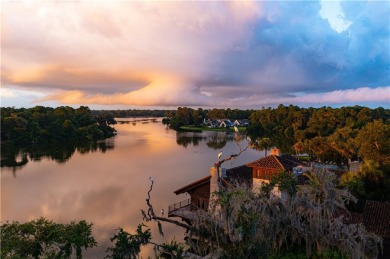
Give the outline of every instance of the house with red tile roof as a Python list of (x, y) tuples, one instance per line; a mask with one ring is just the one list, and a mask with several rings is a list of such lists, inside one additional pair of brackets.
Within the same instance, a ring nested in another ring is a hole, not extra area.
[(168, 216), (178, 216), (183, 218), (183, 211), (188, 210), (207, 209), (211, 194), (219, 189), (218, 179), (221, 179), (222, 184), (228, 185), (230, 183), (238, 181), (237, 182), (245, 183), (255, 191), (259, 190), (262, 182), (268, 182), (274, 176), (284, 171), (292, 173), (293, 168), (301, 164), (301, 163), (276, 155), (271, 155), (240, 166), (228, 169), (222, 169), (221, 172), (216, 172), (216, 167), (211, 167), (210, 171), (210, 175), (200, 179), (180, 188), (173, 192), (177, 195), (185, 193), (189, 194), (191, 198), (177, 204), (171, 205), (168, 210)]

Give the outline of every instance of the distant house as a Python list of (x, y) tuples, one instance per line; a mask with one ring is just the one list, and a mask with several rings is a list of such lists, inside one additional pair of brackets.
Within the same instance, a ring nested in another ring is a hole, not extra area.
[(233, 123), (234, 126), (240, 126), (245, 127), (249, 126), (249, 121), (248, 119), (244, 119), (242, 120), (235, 120)]
[(249, 125), (249, 120), (248, 119), (244, 119), (240, 121), (240, 125), (244, 127), (248, 127)]
[(220, 127), (222, 128), (231, 127), (233, 126), (233, 123), (229, 120), (222, 120), (219, 126)]
[(203, 124), (203, 125), (207, 126), (211, 128), (217, 127), (221, 124), (220, 123), (218, 120), (214, 119), (204, 119)]

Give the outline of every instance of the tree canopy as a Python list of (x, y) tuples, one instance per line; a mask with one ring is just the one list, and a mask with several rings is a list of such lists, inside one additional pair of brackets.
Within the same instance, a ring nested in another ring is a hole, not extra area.
[(7, 222), (1, 225), (0, 232), (1, 230), (1, 248), (0, 253), (2, 258), (71, 258), (72, 254), (78, 258), (82, 258), (83, 249), (91, 248), (97, 245), (95, 240), (91, 233), (92, 224), (88, 224), (86, 221), (72, 222), (68, 224), (58, 224), (44, 218), (40, 218), (26, 223), (12, 222)]
[(40, 145), (55, 144), (73, 141), (88, 141), (108, 138), (116, 134), (115, 129), (109, 126), (116, 123), (113, 117), (106, 114), (101, 114), (93, 115), (88, 107), (82, 106), (76, 109), (68, 106), (63, 106), (55, 108), (36, 106), (36, 107), (27, 109), (25, 108), (1, 108), (1, 143), (12, 145)]

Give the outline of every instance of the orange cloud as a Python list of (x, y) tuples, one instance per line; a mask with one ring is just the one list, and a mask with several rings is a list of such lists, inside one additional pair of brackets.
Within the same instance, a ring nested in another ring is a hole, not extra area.
[(202, 102), (205, 106), (210, 103), (204, 99), (206, 96), (200, 93), (198, 89), (192, 88), (185, 80), (165, 75), (155, 75), (157, 74), (151, 76), (149, 84), (141, 88), (124, 93), (106, 94), (86, 94), (85, 92), (78, 90), (58, 92), (47, 96), (38, 101), (57, 101), (63, 104), (98, 104), (105, 105), (114, 104), (143, 106), (166, 105), (182, 105), (181, 102), (190, 103), (194, 105)]
[(19, 87), (41, 91), (59, 91), (36, 102), (47, 100), (58, 101), (64, 104), (103, 104), (172, 105), (179, 103), (195, 103), (191, 100), (201, 99), (200, 104), (205, 103), (203, 95), (197, 92), (196, 81), (209, 76), (214, 68), (213, 61), (222, 53), (237, 45), (246, 46), (246, 38), (251, 29), (247, 26), (259, 15), (259, 5), (252, 2), (241, 3), (193, 2), (87, 2), (37, 2), (28, 4), (18, 3), (4, 3), (4, 15), (2, 19), (2, 74), (2, 83), (8, 87)]
[(1, 80), (7, 84), (53, 89), (74, 90), (75, 89), (86, 92), (99, 92), (103, 93), (124, 92), (141, 88), (145, 86), (149, 83), (149, 73), (142, 71), (114, 70), (99, 70), (88, 68), (64, 67), (57, 65), (50, 65), (52, 66), (38, 67), (32, 67), (16, 71), (4, 72)]

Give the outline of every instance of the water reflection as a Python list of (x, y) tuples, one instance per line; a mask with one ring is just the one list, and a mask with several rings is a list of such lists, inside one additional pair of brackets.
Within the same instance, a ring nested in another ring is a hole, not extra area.
[[(232, 135), (221, 132), (179, 133), (169, 129), (161, 123), (143, 123), (139, 121), (133, 126), (133, 119), (122, 119), (115, 125), (118, 134), (107, 143), (81, 147), (56, 147), (57, 153), (41, 150), (8, 151), (8, 156), (13, 163), (25, 164), (18, 169), (18, 178), (7, 173), (13, 167), (1, 167), (1, 220), (16, 220), (23, 222), (43, 216), (56, 222), (66, 222), (83, 219), (93, 223), (93, 235), (99, 243), (98, 247), (87, 251), (84, 258), (103, 258), (107, 247), (111, 245), (110, 239), (118, 227), (134, 232), (138, 224), (142, 222), (141, 209), (147, 209), (145, 200), (149, 186), (149, 176), (153, 177), (155, 181), (152, 196), (152, 203), (157, 212), (163, 208), (167, 211), (168, 206), (176, 202), (186, 199), (185, 195), (177, 196), (172, 192), (209, 174), (210, 167), (217, 161), (217, 149), (223, 150), (224, 154), (236, 153), (238, 149)], [(156, 223), (144, 222), (152, 229), (153, 239), (156, 243), (167, 242), (175, 236), (180, 242), (184, 234), (183, 230), (169, 224), (163, 224), (165, 236), (159, 237)], [(258, 151), (248, 149), (240, 157), (222, 164), (227, 168), (241, 165), (259, 158), (262, 154)], [(150, 247), (142, 251), (143, 258), (154, 255)], [(247, 145), (244, 139), (242, 146)]]
[(187, 148), (188, 145), (198, 146), (201, 142), (205, 142), (207, 146), (215, 150), (217, 150), (221, 149), (226, 146), (227, 142), (230, 141), (228, 142), (234, 141), (234, 136), (232, 133), (220, 132), (176, 132), (176, 143), (186, 148)]
[(156, 118), (136, 118), (130, 119), (118, 118), (120, 119), (116, 119), (117, 123), (122, 124), (131, 124), (135, 126), (136, 126), (137, 122), (140, 123), (144, 124), (148, 124), (149, 122), (154, 123), (159, 123), (159, 120)]
[(28, 164), (28, 162), (38, 162), (43, 159), (47, 159), (52, 160), (60, 164), (68, 161), (77, 150), (81, 154), (86, 154), (92, 152), (100, 152), (104, 153), (110, 150), (114, 149), (114, 143), (112, 139), (108, 139), (106, 140), (93, 142), (79, 143), (66, 143), (62, 145), (50, 146), (32, 146), (20, 148), (12, 146), (2, 146), (1, 153), (1, 167), (13, 169), (12, 170), (14, 173)]

